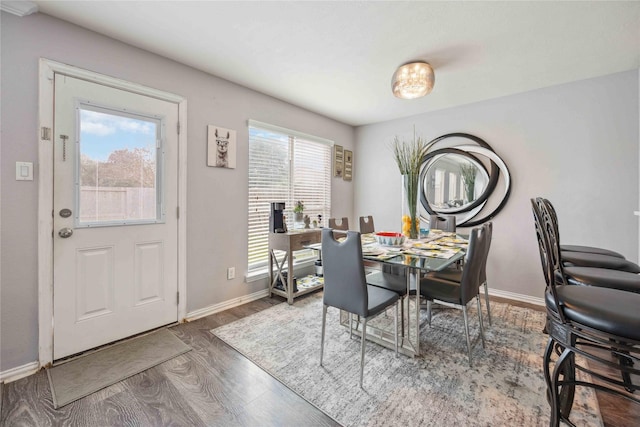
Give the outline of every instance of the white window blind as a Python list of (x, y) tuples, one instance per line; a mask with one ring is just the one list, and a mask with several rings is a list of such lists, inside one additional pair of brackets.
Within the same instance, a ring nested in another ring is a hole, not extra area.
[[(289, 229), (294, 229), (293, 210), (296, 201), (302, 201), (304, 205), (304, 214), (316, 221), (321, 214), (324, 223), (329, 218), (331, 207), (331, 160), (332, 142), (327, 140), (298, 132), (254, 121), (249, 121), (249, 141), (248, 260), (248, 273), (262, 269), (268, 264), (268, 244), (270, 202), (285, 202), (286, 223)], [(302, 252), (296, 253), (296, 260), (315, 257), (314, 251)]]

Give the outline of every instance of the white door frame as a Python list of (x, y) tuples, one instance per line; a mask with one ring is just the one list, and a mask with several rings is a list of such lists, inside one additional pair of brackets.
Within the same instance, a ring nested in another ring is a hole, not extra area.
[[(82, 69), (69, 65), (41, 58), (39, 62), (39, 122), (38, 133), (39, 149), (38, 198), (38, 269), (39, 335), (39, 367), (49, 366), (53, 361), (53, 186), (54, 178), (53, 173), (54, 137), (53, 133), (54, 109), (54, 73), (60, 74), (151, 97), (177, 104), (180, 127), (178, 138), (178, 204), (179, 208), (178, 227), (178, 291), (180, 296), (178, 306), (178, 320), (183, 322), (186, 317), (186, 229), (187, 137), (186, 125), (187, 121), (187, 101), (184, 97)], [(49, 128), (48, 140), (45, 133), (44, 128)]]

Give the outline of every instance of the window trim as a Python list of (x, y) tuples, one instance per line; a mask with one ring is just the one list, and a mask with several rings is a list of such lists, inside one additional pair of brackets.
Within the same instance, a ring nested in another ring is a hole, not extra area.
[[(77, 149), (75, 150), (74, 169), (75, 184), (74, 189), (74, 205), (75, 209), (74, 222), (74, 228), (91, 228), (135, 225), (158, 224), (166, 223), (165, 195), (165, 179), (164, 175), (165, 163), (166, 120), (164, 116), (143, 113), (97, 103), (82, 99), (75, 100), (76, 121)], [(80, 221), (80, 187), (81, 181), (80, 177), (81, 147), (82, 143), (81, 136), (81, 121), (80, 116), (82, 110), (90, 111), (122, 117), (151, 122), (156, 125), (156, 140), (154, 157), (156, 169), (155, 183), (156, 207), (156, 218), (101, 221)]]
[(328, 145), (332, 148), (335, 144), (334, 141), (298, 131), (279, 126), (266, 123), (251, 119), (248, 119), (248, 127), (252, 127), (259, 128), (265, 130), (279, 133), (288, 135), (307, 140), (314, 142), (321, 143)]

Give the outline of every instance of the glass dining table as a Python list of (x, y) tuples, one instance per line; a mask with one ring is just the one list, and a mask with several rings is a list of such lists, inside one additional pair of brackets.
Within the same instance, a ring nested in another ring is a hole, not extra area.
[[(407, 293), (402, 302), (404, 306), (401, 324), (402, 336), (398, 351), (410, 357), (420, 356), (421, 352), (420, 343), (420, 295), (414, 291), (419, 285), (421, 275), (430, 272), (443, 270), (463, 259), (465, 255), (466, 239), (462, 236), (446, 233), (434, 234), (425, 239), (409, 240), (401, 247), (391, 248), (376, 245), (371, 242), (366, 234), (362, 235), (363, 249), (363, 259), (369, 264), (374, 263), (389, 267), (399, 274), (403, 274), (406, 278)], [(374, 319), (367, 323), (367, 339), (389, 348), (395, 349), (395, 345), (392, 319), (384, 314), (379, 316), (379, 320)], [(360, 334), (360, 319), (342, 311), (340, 315), (341, 324), (348, 327), (350, 320), (355, 323), (354, 333)], [(308, 247), (320, 251), (321, 243), (312, 245)], [(446, 246), (438, 244), (446, 241)]]

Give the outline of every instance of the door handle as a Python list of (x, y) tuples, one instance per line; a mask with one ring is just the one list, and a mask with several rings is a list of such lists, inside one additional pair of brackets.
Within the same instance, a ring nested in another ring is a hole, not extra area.
[(70, 237), (73, 233), (73, 231), (72, 229), (67, 227), (68, 228), (63, 228), (59, 230), (59, 233), (58, 233), (61, 238), (66, 238)]
[(66, 141), (70, 138), (66, 135), (60, 135), (61, 140), (62, 138), (63, 144), (63, 161), (66, 161)]

